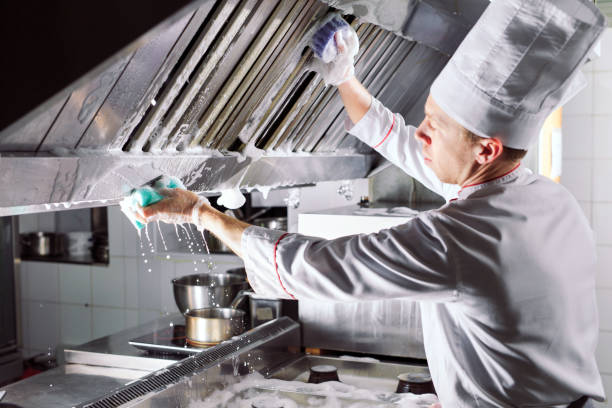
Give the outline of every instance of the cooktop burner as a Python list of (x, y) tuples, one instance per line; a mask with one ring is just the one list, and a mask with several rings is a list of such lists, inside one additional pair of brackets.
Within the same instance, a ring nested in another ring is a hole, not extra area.
[(140, 349), (155, 353), (170, 354), (176, 354), (189, 355), (198, 353), (208, 347), (194, 347), (187, 342), (186, 338), (184, 325), (173, 325), (156, 331), (152, 333), (129, 340), (129, 344)]

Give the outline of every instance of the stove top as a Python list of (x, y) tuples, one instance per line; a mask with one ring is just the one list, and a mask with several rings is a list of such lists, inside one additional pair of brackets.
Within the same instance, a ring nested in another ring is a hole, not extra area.
[(174, 325), (160, 329), (148, 334), (129, 340), (129, 344), (137, 348), (154, 353), (188, 355), (196, 354), (209, 347), (195, 347), (187, 343), (186, 338), (184, 325)]

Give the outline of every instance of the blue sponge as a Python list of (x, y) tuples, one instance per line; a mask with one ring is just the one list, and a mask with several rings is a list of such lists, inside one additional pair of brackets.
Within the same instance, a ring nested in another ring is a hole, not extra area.
[(311, 48), (317, 57), (321, 59), (326, 63), (331, 61), (338, 51), (336, 50), (327, 49), (329, 45), (335, 47), (335, 42), (330, 42), (334, 39), (334, 34), (341, 29), (350, 26), (338, 13), (331, 13), (323, 19), (320, 26), (312, 37), (310, 45)]

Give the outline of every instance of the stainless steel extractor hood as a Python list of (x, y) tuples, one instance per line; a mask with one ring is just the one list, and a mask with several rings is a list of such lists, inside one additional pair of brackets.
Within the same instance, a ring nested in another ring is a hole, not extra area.
[[(366, 177), (380, 159), (375, 153), (344, 131), (342, 104), (335, 88), (325, 87), (319, 77), (308, 69), (312, 54), (307, 47), (312, 24), (330, 10), (329, 5), (317, 0), (201, 0), (169, 17), (131, 46), (125, 47), (111, 58), (0, 133), (0, 216), (67, 208), (107, 205), (119, 201), (127, 188), (141, 184), (163, 173), (180, 177), (191, 190), (210, 193), (232, 188), (276, 187)], [(411, 122), (419, 122), (429, 86), (465, 34), (489, 2), (485, 0), (443, 1), (395, 1), (390, 4), (378, 1), (336, 1), (328, 3), (363, 17), (347, 16), (360, 36), (361, 48), (356, 61), (356, 73), (372, 93)], [(384, 21), (391, 7), (403, 18), (398, 22)]]

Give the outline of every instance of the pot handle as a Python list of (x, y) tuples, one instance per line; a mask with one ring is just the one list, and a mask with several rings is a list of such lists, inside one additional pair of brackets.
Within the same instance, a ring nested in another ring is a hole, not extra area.
[(232, 302), (230, 306), (232, 309), (236, 309), (242, 302), (242, 301), (254, 293), (248, 290), (241, 290), (236, 296)]

